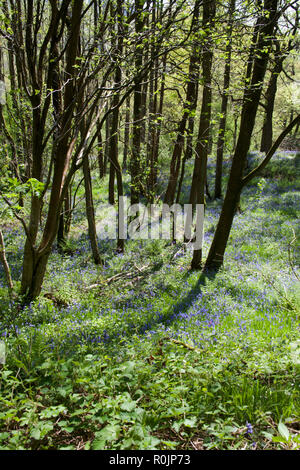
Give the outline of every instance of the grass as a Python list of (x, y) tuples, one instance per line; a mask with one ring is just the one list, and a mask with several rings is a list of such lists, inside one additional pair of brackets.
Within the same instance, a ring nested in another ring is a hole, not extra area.
[[(0, 370), (0, 449), (292, 449), (300, 447), (299, 391), (300, 365), (299, 315), (300, 296), (296, 278), (290, 266), (298, 264), (296, 248), (289, 245), (297, 226), (300, 192), (294, 168), (296, 157), (278, 155), (266, 173), (244, 191), (241, 202), (242, 212), (235, 219), (223, 269), (215, 275), (204, 276), (189, 270), (192, 253), (163, 241), (128, 241), (124, 255), (115, 255), (113, 242), (101, 240), (100, 248), (105, 261), (104, 268), (93, 266), (84, 221), (82, 204), (78, 206), (68, 247), (68, 255), (52, 252), (42, 296), (21, 313), (16, 305), (9, 305), (2, 270), (0, 280), (1, 335), (6, 344), (7, 360)], [(22, 235), (19, 227), (11, 227), (5, 234), (14, 281), (18, 282), (21, 273)], [(204, 257), (209, 247), (220, 209), (220, 201), (208, 202), (205, 224)], [(95, 194), (102, 202), (105, 188), (96, 184)], [(211, 163), (208, 176), (213, 177), (213, 167)], [(125, 274), (112, 280), (119, 273)]]

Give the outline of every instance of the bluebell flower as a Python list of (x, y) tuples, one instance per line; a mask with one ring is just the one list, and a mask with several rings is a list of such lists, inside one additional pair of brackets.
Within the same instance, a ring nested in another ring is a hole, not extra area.
[(247, 420), (246, 422), (247, 430), (247, 434), (252, 434), (253, 432), (253, 428), (251, 424), (251, 422), (250, 424)]

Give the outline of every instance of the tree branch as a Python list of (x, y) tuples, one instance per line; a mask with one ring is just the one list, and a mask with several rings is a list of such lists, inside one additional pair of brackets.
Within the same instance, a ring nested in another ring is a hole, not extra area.
[(279, 136), (272, 146), (270, 150), (267, 153), (264, 159), (258, 166), (245, 176), (242, 180), (242, 187), (243, 187), (256, 176), (260, 173), (260, 172), (267, 164), (271, 159), (276, 151), (277, 150), (284, 139), (291, 131), (300, 121), (300, 113), (286, 128)]

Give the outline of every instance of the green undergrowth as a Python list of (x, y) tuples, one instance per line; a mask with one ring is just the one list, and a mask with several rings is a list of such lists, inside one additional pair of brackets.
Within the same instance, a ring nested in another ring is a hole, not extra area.
[[(124, 255), (115, 255), (113, 242), (104, 241), (100, 245), (105, 266), (99, 268), (93, 265), (80, 207), (65, 255), (54, 251), (51, 257), (42, 296), (22, 311), (17, 302), (9, 303), (1, 271), (0, 299), (2, 340), (6, 348), (6, 363), (0, 366), (0, 449), (228, 449), (300, 449), (300, 443), (300, 350), (299, 327), (300, 296), (297, 279), (298, 255), (296, 245), (300, 192), (296, 176), (290, 169), (277, 179), (273, 175), (280, 162), (281, 155), (268, 172), (243, 191), (241, 211), (235, 218), (223, 270), (205, 276), (190, 270), (192, 252), (180, 243), (173, 245), (165, 241), (128, 241)], [(15, 229), (5, 234), (14, 280), (19, 283), (21, 234)], [(207, 253), (217, 221), (221, 202), (208, 202), (205, 223), (204, 258)], [(96, 196), (102, 198), (100, 189), (96, 189)]]

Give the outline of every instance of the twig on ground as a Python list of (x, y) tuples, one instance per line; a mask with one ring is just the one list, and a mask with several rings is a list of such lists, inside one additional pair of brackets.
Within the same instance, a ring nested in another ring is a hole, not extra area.
[(161, 340), (163, 341), (169, 341), (175, 344), (177, 344), (182, 346), (190, 350), (200, 352), (198, 353), (202, 352), (201, 350), (188, 344), (170, 337), (166, 337)]
[(135, 265), (133, 266), (135, 267), (137, 271), (122, 272), (115, 275), (109, 278), (105, 279), (103, 279), (101, 283), (97, 283), (86, 287), (85, 290), (88, 291), (97, 288), (104, 287), (111, 284), (113, 282), (115, 282), (121, 280), (121, 279), (136, 278), (140, 279), (139, 273), (141, 273), (145, 274), (146, 269), (150, 266), (149, 264), (140, 268)]

